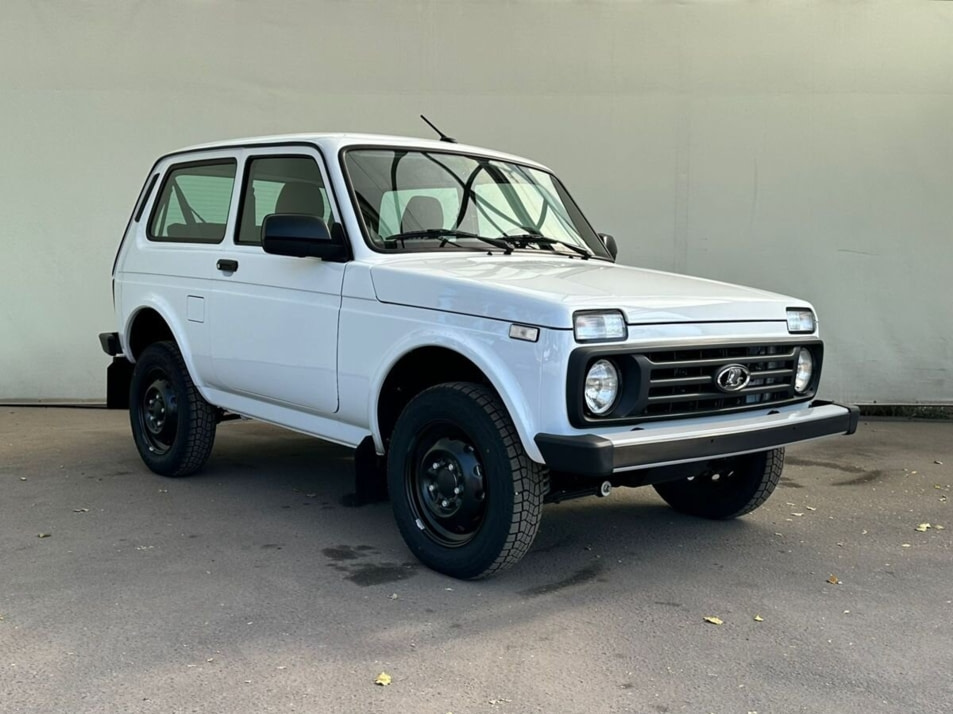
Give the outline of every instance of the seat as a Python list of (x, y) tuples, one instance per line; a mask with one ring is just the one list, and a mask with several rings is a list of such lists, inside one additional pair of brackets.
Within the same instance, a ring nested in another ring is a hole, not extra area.
[(275, 207), (275, 213), (282, 214), (299, 214), (310, 215), (323, 218), (325, 213), (324, 201), (320, 188), (315, 184), (303, 182), (292, 182), (286, 184), (280, 191)]
[(401, 232), (403, 233), (434, 229), (444, 228), (444, 214), (442, 206), (439, 200), (431, 196), (421, 196), (412, 196), (404, 209), (401, 220)]

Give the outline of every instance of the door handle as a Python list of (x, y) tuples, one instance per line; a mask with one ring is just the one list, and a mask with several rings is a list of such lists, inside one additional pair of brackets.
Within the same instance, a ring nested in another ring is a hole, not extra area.
[(217, 269), (224, 272), (233, 272), (237, 271), (238, 267), (238, 261), (231, 259), (219, 259), (216, 264)]

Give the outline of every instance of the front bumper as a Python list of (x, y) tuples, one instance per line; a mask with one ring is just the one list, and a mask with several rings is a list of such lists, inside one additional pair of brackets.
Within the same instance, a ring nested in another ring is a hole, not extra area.
[(778, 448), (799, 442), (837, 434), (854, 434), (859, 420), (859, 408), (815, 400), (808, 408), (761, 416), (740, 418), (722, 422), (637, 430), (604, 436), (590, 434), (574, 436), (539, 433), (534, 440), (547, 464), (552, 470), (594, 477), (606, 477), (616, 473), (715, 459)]

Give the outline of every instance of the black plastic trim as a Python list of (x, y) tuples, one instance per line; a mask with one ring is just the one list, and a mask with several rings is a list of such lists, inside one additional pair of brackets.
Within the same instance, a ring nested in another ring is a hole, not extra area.
[(697, 461), (723, 457), (727, 455), (760, 451), (783, 447), (792, 443), (837, 434), (849, 435), (855, 433), (859, 419), (859, 407), (816, 401), (810, 407), (831, 405), (842, 406), (846, 412), (828, 418), (797, 424), (789, 424), (748, 432), (616, 447), (608, 439), (595, 435), (566, 436), (541, 433), (534, 440), (549, 468), (559, 471), (600, 478), (608, 477), (617, 469), (638, 468), (674, 462)]
[[(705, 416), (720, 415), (799, 404), (811, 400), (816, 394), (823, 364), (823, 341), (815, 339), (794, 339), (787, 337), (778, 339), (724, 344), (654, 346), (645, 348), (630, 344), (611, 343), (589, 344), (577, 348), (569, 356), (566, 387), (567, 415), (571, 425), (576, 428), (588, 428), (599, 426), (635, 425), (648, 422), (669, 421)], [(764, 344), (785, 344), (794, 347), (812, 347), (815, 365), (810, 386), (805, 392), (781, 401), (759, 403), (673, 415), (638, 415), (646, 405), (650, 387), (647, 376), (651, 373), (651, 364), (645, 355), (653, 352), (686, 349), (716, 349), (724, 347), (758, 346)], [(605, 415), (595, 416), (589, 413), (585, 406), (584, 393), (585, 374), (590, 364), (598, 358), (610, 358), (621, 371), (623, 383), (622, 394), (613, 409)]]
[(99, 336), (100, 343), (103, 350), (107, 355), (114, 356), (122, 354), (122, 349), (118, 333), (116, 332), (108, 332), (106, 333), (100, 333)]

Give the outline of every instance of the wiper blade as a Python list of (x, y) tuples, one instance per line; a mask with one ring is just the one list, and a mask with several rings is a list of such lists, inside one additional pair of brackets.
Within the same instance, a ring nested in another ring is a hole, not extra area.
[(548, 246), (558, 245), (569, 249), (580, 255), (584, 259), (589, 259), (592, 254), (584, 248), (561, 240), (535, 233), (523, 233), (525, 234), (507, 235), (499, 237), (499, 240), (511, 242), (519, 248), (523, 248), (530, 243), (535, 243)]
[(392, 235), (385, 239), (385, 241), (401, 241), (417, 239), (437, 239), (442, 238), (441, 247), (453, 241), (447, 240), (453, 237), (478, 239), (508, 253), (512, 253), (513, 249), (508, 243), (499, 238), (493, 238), (462, 230), (433, 228), (415, 231), (409, 231)]

